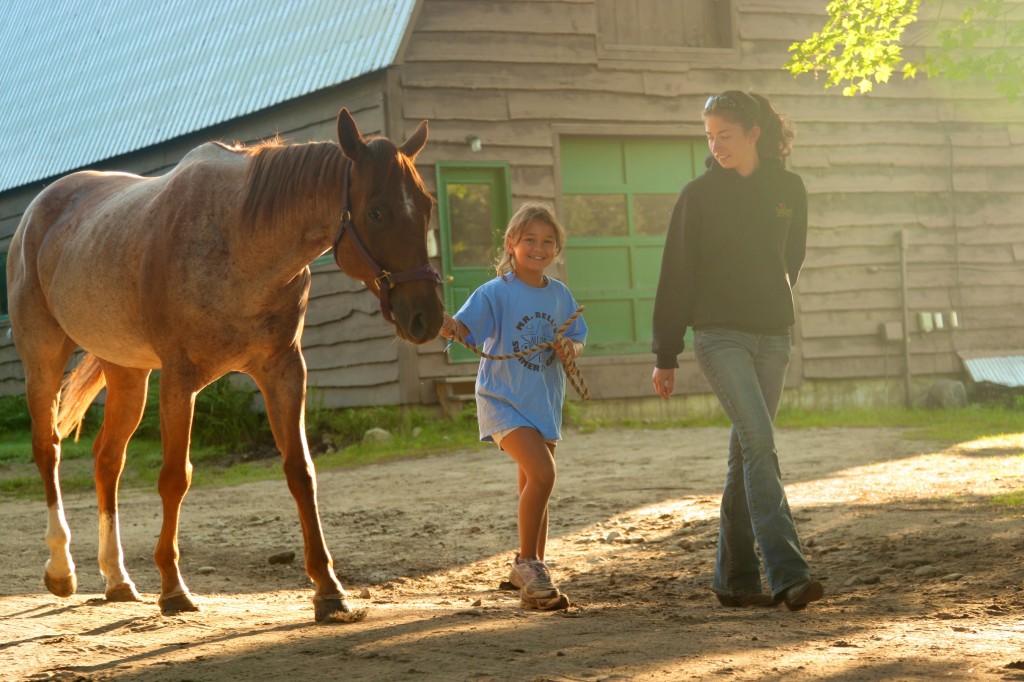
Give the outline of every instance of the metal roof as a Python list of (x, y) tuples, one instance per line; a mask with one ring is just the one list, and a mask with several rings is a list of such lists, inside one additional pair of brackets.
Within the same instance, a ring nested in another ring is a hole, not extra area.
[(415, 8), (416, 0), (174, 0), (170, 2), (141, 2), (137, 0), (16, 0), (5, 4), (0, 37), (0, 192), (212, 126), (385, 68), (394, 62)]
[(1024, 352), (1018, 351), (1003, 351), (1005, 352), (978, 353), (960, 352), (959, 354), (971, 378), (977, 383), (986, 382), (1009, 387), (1024, 387)]

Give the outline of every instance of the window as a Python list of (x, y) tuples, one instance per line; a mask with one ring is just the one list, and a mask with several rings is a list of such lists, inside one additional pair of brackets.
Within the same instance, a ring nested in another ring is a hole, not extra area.
[[(511, 214), (510, 169), (508, 163), (463, 163), (437, 162), (438, 219), (441, 243), (441, 260), (446, 310), (456, 312), (475, 289), (494, 277), (494, 262), (501, 249), (504, 233)], [(468, 350), (457, 345), (448, 350), (449, 363), (478, 362), (478, 358)]]
[(608, 355), (649, 352), (654, 298), (668, 223), (681, 187), (702, 169), (706, 148), (704, 140), (575, 138), (565, 137), (560, 143), (562, 184), (561, 218), (569, 235), (565, 255), (568, 282), (577, 300), (586, 306), (589, 330), (588, 353)]
[(696, 52), (702, 50), (720, 51), (733, 48), (732, 2), (727, 0), (597, 0), (598, 45), (602, 57), (616, 59), (678, 59), (683, 53), (694, 57)]

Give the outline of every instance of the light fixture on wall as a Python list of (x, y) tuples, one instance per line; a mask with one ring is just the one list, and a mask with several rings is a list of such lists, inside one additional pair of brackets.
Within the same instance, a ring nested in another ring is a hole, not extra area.
[(470, 149), (470, 151), (475, 153), (481, 151), (482, 147), (482, 142), (479, 136), (471, 134), (466, 136), (466, 142)]

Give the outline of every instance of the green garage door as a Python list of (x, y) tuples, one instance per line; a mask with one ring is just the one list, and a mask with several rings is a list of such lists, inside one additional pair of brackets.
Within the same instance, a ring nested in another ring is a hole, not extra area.
[(569, 236), (565, 256), (569, 284), (576, 299), (585, 305), (589, 330), (588, 354), (607, 355), (649, 353), (654, 297), (659, 274), (665, 234), (676, 199), (683, 185), (702, 169), (706, 146), (704, 140), (652, 139), (565, 138), (561, 139), (561, 164), (563, 203), (562, 218)]

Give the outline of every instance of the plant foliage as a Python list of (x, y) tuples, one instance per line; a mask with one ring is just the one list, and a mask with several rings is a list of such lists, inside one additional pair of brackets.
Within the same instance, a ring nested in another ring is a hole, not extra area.
[(902, 71), (903, 78), (915, 78), (919, 73), (960, 82), (968, 78), (988, 80), (1007, 101), (1016, 102), (1024, 91), (1024, 5), (1014, 0), (970, 0), (953, 21), (943, 21), (944, 0), (923, 0), (938, 3), (937, 46), (924, 48), (920, 61), (904, 60), (905, 30), (919, 18), (922, 0), (834, 0), (827, 5), (827, 20), (822, 29), (806, 39), (790, 46), (791, 58), (784, 67), (795, 75), (806, 73), (824, 77), (825, 88), (841, 87), (844, 95), (850, 96), (871, 91), (875, 84), (887, 83), (896, 71)]

